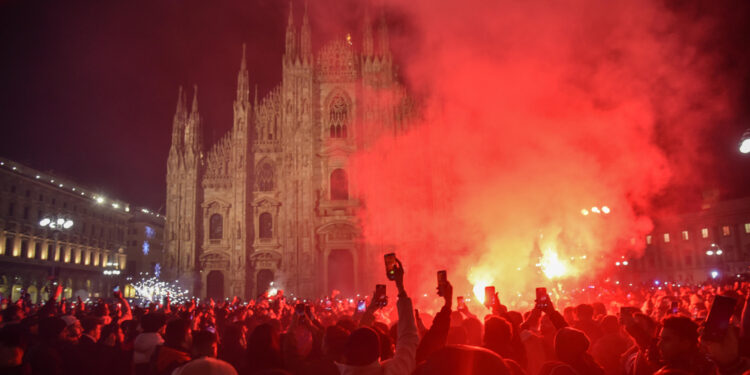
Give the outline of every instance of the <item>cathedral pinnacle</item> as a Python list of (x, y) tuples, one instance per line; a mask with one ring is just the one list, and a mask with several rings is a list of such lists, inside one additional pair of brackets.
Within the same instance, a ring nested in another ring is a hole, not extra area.
[(249, 100), (249, 85), (248, 74), (246, 64), (246, 46), (243, 42), (242, 49), (242, 56), (241, 60), (240, 69), (237, 80), (237, 101), (243, 103), (247, 103)]
[(301, 56), (303, 59), (312, 55), (311, 38), (311, 33), (308, 15), (308, 5), (306, 0), (302, 26), (300, 36), (300, 42)]
[(198, 113), (198, 86), (196, 85), (194, 85), (194, 95), (192, 104), (192, 108), (191, 113), (195, 114)]
[(285, 54), (288, 59), (293, 60), (296, 56), (296, 35), (294, 26), (293, 7), (291, 0), (290, 1), (289, 10), (289, 14), (288, 23), (286, 31), (286, 37)]
[(386, 20), (384, 11), (382, 11), (380, 21), (379, 34), (380, 52), (382, 56), (386, 56), (390, 54), (389, 41), (389, 37), (388, 28)]
[(373, 42), (372, 27), (368, 9), (366, 7), (365, 11), (363, 29), (363, 54), (368, 57), (372, 56), (374, 51)]

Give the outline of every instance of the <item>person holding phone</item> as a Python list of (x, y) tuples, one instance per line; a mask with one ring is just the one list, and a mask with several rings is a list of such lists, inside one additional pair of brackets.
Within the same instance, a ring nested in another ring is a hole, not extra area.
[(452, 312), (452, 306), (453, 290), (451, 285), (446, 276), (442, 275), (439, 270), (438, 277), (438, 295), (444, 299), (444, 305), (434, 318), (432, 325), (423, 337), (417, 349), (416, 359), (418, 364), (427, 359), (431, 354), (445, 346), (450, 328), (450, 316)]
[[(336, 363), (341, 375), (367, 374), (408, 375), (413, 373), (416, 367), (416, 353), (419, 340), (414, 315), (413, 305), (404, 288), (404, 271), (402, 263), (396, 258), (395, 265), (388, 274), (392, 276), (398, 291), (397, 309), (398, 313), (398, 336), (394, 358), (380, 362), (380, 346), (378, 334), (372, 328), (365, 326), (357, 329), (350, 334), (343, 355), (344, 363)], [(374, 305), (375, 297), (364, 316), (370, 315), (378, 306)], [(361, 324), (368, 321), (363, 317)]]

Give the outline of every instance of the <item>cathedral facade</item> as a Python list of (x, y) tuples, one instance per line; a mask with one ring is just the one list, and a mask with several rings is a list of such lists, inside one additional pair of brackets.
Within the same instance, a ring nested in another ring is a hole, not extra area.
[(364, 241), (357, 213), (364, 203), (354, 193), (353, 176), (362, 172), (350, 170), (348, 163), (351, 156), (384, 134), (396, 135), (404, 130), (413, 106), (396, 76), (390, 51), (387, 26), (382, 18), (374, 28), (367, 16), (363, 23), (361, 43), (353, 44), (350, 34), (330, 41), (317, 51), (312, 50), (310, 26), (306, 11), (299, 29), (290, 10), (282, 62), (282, 82), (261, 99), (256, 89), (252, 100), (244, 48), (238, 78), (232, 129), (210, 147), (204, 146), (196, 87), (190, 108), (184, 92), (180, 89), (167, 165), (167, 209), (166, 213), (164, 275), (184, 282), (196, 296), (219, 298), (237, 295), (252, 299), (270, 288), (279, 288), (300, 297), (317, 297), (338, 289), (345, 295), (370, 292), (374, 273), (382, 271), (382, 264), (371, 264), (383, 251), (383, 244)]

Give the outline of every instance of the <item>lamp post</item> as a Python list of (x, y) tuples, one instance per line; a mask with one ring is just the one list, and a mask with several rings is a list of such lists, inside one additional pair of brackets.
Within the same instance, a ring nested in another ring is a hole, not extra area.
[(747, 129), (743, 134), (740, 143), (739, 147), (739, 151), (744, 154), (746, 154), (750, 153), (750, 129)]
[[(51, 229), (55, 245), (55, 252), (59, 251), (59, 234), (63, 231), (69, 231), (75, 224), (73, 220), (67, 217), (60, 215), (45, 215), (38, 223), (41, 228)], [(59, 268), (53, 265), (49, 277), (48, 277), (50, 285), (45, 286), (50, 293), (57, 284), (57, 279), (59, 276)], [(47, 253), (47, 259), (54, 261), (54, 254)]]

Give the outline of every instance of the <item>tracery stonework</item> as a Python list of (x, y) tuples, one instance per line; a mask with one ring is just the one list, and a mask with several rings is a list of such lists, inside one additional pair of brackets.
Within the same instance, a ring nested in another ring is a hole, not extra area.
[[(189, 108), (184, 91), (180, 89), (173, 125), (172, 141), (167, 162), (167, 206), (165, 276), (180, 280), (202, 298), (213, 292), (252, 298), (269, 288), (270, 284), (302, 297), (316, 297), (342, 287), (329, 282), (330, 271), (351, 274), (357, 291), (369, 290), (373, 266), (356, 262), (374, 257), (381, 250), (381, 244), (363, 242), (356, 213), (361, 204), (351, 184), (358, 171), (348, 170), (348, 157), (381, 136), (401, 134), (413, 112), (413, 105), (395, 76), (384, 22), (380, 22), (378, 44), (372, 40), (372, 26), (368, 17), (363, 22), (363, 40), (355, 44), (348, 35), (331, 40), (315, 54), (312, 50), (310, 25), (305, 11), (299, 31), (290, 10), (282, 61), (283, 73), (281, 83), (260, 99), (255, 88), (252, 100), (244, 47), (238, 77), (232, 129), (206, 149), (202, 137), (202, 120), (198, 110), (197, 87)], [(331, 265), (326, 257), (333, 249), (344, 261)], [(340, 256), (342, 250), (351, 256)]]

